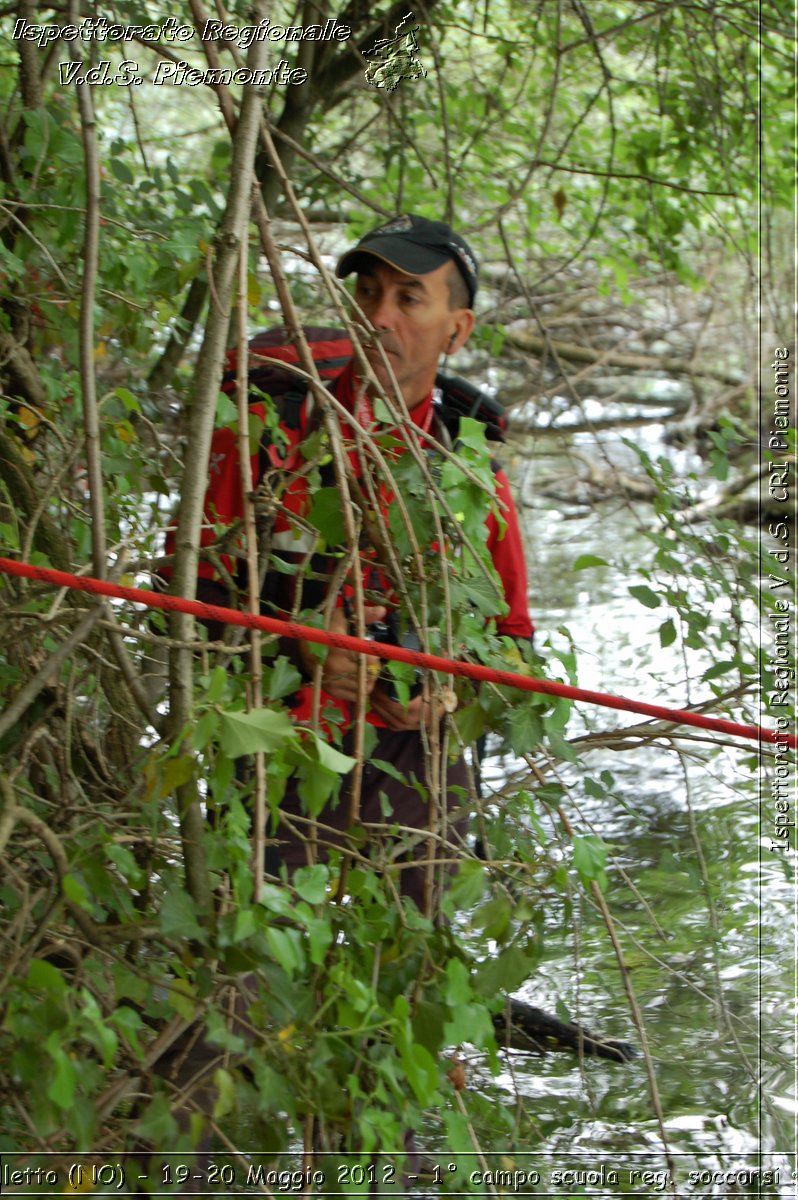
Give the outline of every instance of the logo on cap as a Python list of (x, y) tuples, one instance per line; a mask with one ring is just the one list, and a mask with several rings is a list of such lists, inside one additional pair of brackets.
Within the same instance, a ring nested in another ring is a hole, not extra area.
[(477, 271), (477, 266), (475, 261), (468, 253), (463, 246), (450, 240), (447, 244), (455, 254), (457, 254), (466, 267), (467, 271), (476, 277)]
[(384, 225), (373, 231), (367, 236), (371, 237), (386, 234), (405, 232), (413, 228), (412, 218), (408, 215), (402, 215), (390, 221)]

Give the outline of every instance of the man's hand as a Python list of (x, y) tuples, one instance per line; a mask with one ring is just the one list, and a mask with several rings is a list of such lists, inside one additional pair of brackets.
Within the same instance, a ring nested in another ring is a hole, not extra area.
[[(330, 646), (322, 668), (321, 688), (334, 698), (356, 703), (359, 694), (358, 681), (358, 654)], [(340, 634), (351, 633), (343, 608), (336, 608), (332, 615), (329, 626), (329, 632)], [(310, 643), (299, 641), (299, 652), (307, 673), (312, 676), (318, 661), (313, 654)], [(377, 658), (369, 658), (367, 662), (366, 683), (366, 695), (372, 694), (379, 671), (379, 664)], [(384, 619), (387, 610), (384, 606), (364, 606), (365, 625)]]
[(371, 697), (371, 709), (384, 720), (389, 729), (395, 731), (407, 731), (418, 730), (424, 724), (431, 726), (434, 721), (440, 721), (447, 710), (446, 704), (441, 700), (429, 704), (422, 694), (410, 700), (406, 707), (389, 697), (380, 683), (373, 691)]

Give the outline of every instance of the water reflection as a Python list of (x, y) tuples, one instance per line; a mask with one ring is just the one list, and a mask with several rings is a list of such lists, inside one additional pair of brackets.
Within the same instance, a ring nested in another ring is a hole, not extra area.
[[(609, 847), (607, 896), (654, 1060), (667, 1137), (684, 1196), (795, 1195), (789, 1164), (795, 1106), (792, 988), (796, 895), (794, 861), (764, 850), (751, 746), (719, 747), (697, 739), (675, 749), (664, 743), (623, 750), (595, 749), (561, 771), (565, 810), (578, 833), (597, 832)], [(529, 544), (530, 600), (542, 641), (564, 650), (571, 640), (578, 650), (579, 685), (678, 706), (703, 694), (696, 682), (707, 665), (699, 653), (659, 644), (663, 612), (647, 610), (628, 596), (629, 575), (606, 566), (574, 574), (573, 564), (586, 553), (647, 568), (653, 548), (641, 533), (642, 515), (625, 505), (588, 509), (542, 501), (535, 484), (552, 466), (542, 455), (514, 461)], [(534, 1058), (510, 1052), (507, 1072), (485, 1086), (513, 1096), (529, 1120), (530, 1136), (550, 1171), (567, 1161), (587, 1169), (605, 1158), (617, 1163), (663, 1165), (662, 1139), (652, 1112), (643, 1060), (622, 1067), (592, 1060), (580, 1065), (556, 1055)], [(525, 999), (551, 1011), (564, 1010), (605, 1035), (637, 1040), (607, 930), (585, 893), (575, 890), (568, 899), (552, 888), (542, 899), (543, 956), (535, 977), (521, 990)], [(487, 792), (502, 804), (524, 786), (535, 792), (525, 762), (493, 756), (484, 764)], [(635, 722), (628, 715), (577, 706), (567, 732), (572, 737)], [(657, 1194), (656, 1186), (637, 1187), (627, 1179), (624, 1187), (580, 1182), (568, 1195)], [(771, 1175), (741, 1176), (732, 1190), (728, 1173), (759, 1167)], [(562, 843), (546, 847), (554, 861), (569, 861), (568, 848)], [(547, 835), (555, 838), (556, 818), (540, 813)], [(605, 781), (589, 789), (584, 778)], [(608, 453), (629, 454), (617, 444)]]

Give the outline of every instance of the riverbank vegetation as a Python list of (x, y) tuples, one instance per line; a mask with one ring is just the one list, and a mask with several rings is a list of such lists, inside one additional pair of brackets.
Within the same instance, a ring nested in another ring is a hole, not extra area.
[[(406, 210), (451, 221), (478, 250), (482, 265), (476, 337), (451, 367), (506, 403), (512, 431), (504, 455), (529, 517), (530, 586), (540, 662), (530, 669), (483, 625), (492, 600), (481, 555), (481, 495), (490, 455), (479, 429), (467, 426), (453, 466), (435, 467), (417, 447), (396, 466), (372, 437), (366, 450), (400, 502), (380, 537), (429, 649), (583, 683), (599, 653), (624, 668), (627, 692), (756, 723), (778, 593), (759, 587), (758, 501), (773, 432), (757, 401), (776, 347), (791, 347), (792, 50), (780, 7), (768, 3), (440, 2), (381, 4), (235, 5), (222, 15), (232, 34), (202, 43), (197, 31), (216, 16), (195, 0), (168, 12), (119, 0), (107, 19), (131, 30), (117, 36), (77, 9), (19, 3), (0, 78), (0, 531), (6, 556), (148, 587), (180, 497), (173, 589), (193, 595), (211, 430), (229, 424), (256, 442), (263, 430), (220, 391), (224, 351), (267, 325), (346, 324), (351, 314), (330, 269), (341, 250), (381, 218)], [(562, 1161), (572, 1143), (583, 1166), (605, 1155), (621, 1172), (606, 1188), (648, 1193), (631, 1166), (681, 1178), (687, 1165), (768, 1167), (760, 1149), (787, 1150), (778, 1105), (759, 1094), (755, 1002), (729, 982), (732, 959), (756, 959), (758, 909), (744, 878), (757, 856), (740, 842), (774, 834), (756, 821), (756, 747), (496, 689), (458, 687), (458, 707), (444, 734), (453, 750), (487, 734), (490, 759), (481, 796), (472, 788), (473, 852), (441, 902), (431, 888), (425, 913), (402, 907), (388, 878), (362, 859), (300, 871), (289, 888), (253, 878), (253, 855), (288, 772), (300, 772), (313, 816), (370, 750), (362, 721), (350, 754), (290, 725), (283, 704), (297, 677), (274, 643), (254, 635), (211, 642), (197, 624), (5, 578), (0, 582), (0, 857), (0, 1150), (35, 1164), (51, 1153), (108, 1160), (137, 1149), (142, 1171), (163, 1182), (160, 1150), (192, 1151), (210, 1129), (241, 1182), (256, 1151), (278, 1166), (289, 1151), (341, 1191), (364, 1191), (377, 1161), (383, 1190), (401, 1190), (410, 1132), (440, 1167), (429, 1187), (497, 1194), (492, 1171)], [(539, 1066), (501, 1045), (505, 999), (537, 982), (560, 1018), (638, 1046), (640, 1065)], [(706, 1093), (675, 1079), (665, 1051), (664, 1012), (683, 1026), (695, 1062), (711, 1061), (727, 1085), (734, 1139), (700, 1123)], [(363, 508), (347, 508), (343, 524), (320, 502), (310, 515), (313, 535), (354, 561)], [(631, 639), (606, 624), (572, 630), (564, 612), (600, 611), (610, 595), (635, 614)], [(565, 549), (568, 520), (599, 512), (624, 542)], [(263, 493), (237, 534), (253, 578), (266, 566)], [(211, 1078), (194, 1087), (182, 1067), (197, 1027), (219, 1052)], [(278, 82), (264, 89), (207, 81), (208, 71), (267, 71), (284, 62)], [(791, 860), (779, 844), (763, 875), (779, 913)], [(430, 494), (439, 548), (459, 548), (435, 573), (424, 567)], [(315, 451), (346, 476), (332, 423)], [(766, 567), (789, 582), (793, 529)], [(750, 818), (738, 822), (707, 781), (732, 789)], [(760, 946), (783, 955), (783, 928), (760, 925)], [(292, 41), (240, 33), (270, 25), (303, 29)], [(785, 426), (778, 456), (790, 476), (795, 434)], [(636, 857), (644, 826), (663, 835)], [(786, 986), (768, 965), (767, 987)]]

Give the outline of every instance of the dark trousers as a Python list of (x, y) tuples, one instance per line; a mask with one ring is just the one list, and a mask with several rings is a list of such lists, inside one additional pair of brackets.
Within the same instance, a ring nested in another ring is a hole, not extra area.
[[(352, 780), (346, 776), (336, 807), (327, 806), (313, 823), (307, 816), (295, 782), (290, 782), (280, 806), (281, 819), (267, 848), (266, 872), (276, 876), (284, 866), (289, 876), (299, 867), (329, 860), (330, 852), (350, 853), (353, 862), (364, 861), (395, 881), (397, 893), (413, 900), (422, 911), (429, 901), (434, 914), (437, 889), (455, 868), (467, 826), (469, 775), (464, 760), (440, 766), (437, 798), (433, 780), (429, 780), (421, 733), (380, 730), (372, 758), (364, 767), (357, 820), (351, 823)], [(187, 1097), (175, 1114), (185, 1126), (191, 1111), (211, 1112), (216, 1096), (212, 1072), (225, 1061), (225, 1052), (208, 1044), (199, 1025), (192, 1028), (153, 1068)], [(257, 994), (257, 984), (252, 976), (242, 978), (231, 992), (230, 1030), (249, 1040), (253, 1036), (248, 1013), (249, 995)], [(207, 1133), (197, 1149), (209, 1153), (213, 1138)], [(207, 1161), (204, 1156), (192, 1161), (199, 1173)], [(380, 763), (391, 765), (390, 774)]]
[[(438, 887), (445, 875), (455, 869), (467, 824), (468, 772), (462, 757), (452, 764), (441, 761), (436, 790), (435, 772), (427, 761), (421, 733), (380, 730), (370, 760), (363, 765), (358, 808), (352, 820), (352, 775), (345, 777), (336, 806), (327, 805), (313, 822), (308, 818), (295, 781), (289, 781), (281, 806), (278, 827), (269, 829), (272, 844), (267, 847), (266, 872), (276, 876), (284, 865), (290, 875), (299, 867), (315, 862), (328, 862), (330, 851), (349, 851), (355, 862), (368, 859), (371, 866), (395, 881), (398, 893), (412, 899), (422, 910), (430, 893), (429, 879)], [(380, 763), (390, 764), (391, 774)]]

